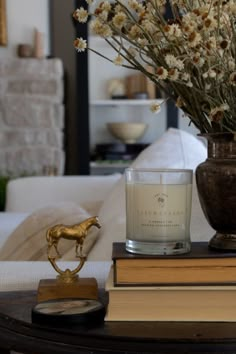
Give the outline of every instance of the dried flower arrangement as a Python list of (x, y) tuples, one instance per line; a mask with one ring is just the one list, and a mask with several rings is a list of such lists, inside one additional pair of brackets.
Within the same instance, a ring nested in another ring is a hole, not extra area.
[[(146, 75), (176, 103), (177, 107), (181, 108), (201, 133), (236, 131), (236, 70), (236, 0), (169, 0), (168, 4), (171, 10), (171, 16), (166, 20), (165, 12), (166, 0), (150, 0), (146, 1), (132, 0), (116, 0), (111, 2), (102, 0), (91, 14), (82, 6), (75, 10), (72, 17), (81, 23), (85, 23), (91, 17), (91, 28), (94, 33), (102, 37), (115, 51), (115, 58), (107, 58), (101, 53), (96, 53), (115, 64), (138, 70)], [(74, 40), (74, 46), (78, 52), (84, 51), (87, 47), (87, 41), (81, 37)], [(87, 4), (92, 5), (93, 0), (86, 0)], [(159, 109), (157, 104), (155, 110)]]

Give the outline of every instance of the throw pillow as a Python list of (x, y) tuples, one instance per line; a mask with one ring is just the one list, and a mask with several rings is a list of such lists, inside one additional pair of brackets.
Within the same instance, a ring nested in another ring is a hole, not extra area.
[[(164, 133), (162, 137), (145, 149), (132, 164), (131, 167), (138, 168), (183, 168), (196, 170), (197, 165), (206, 160), (207, 154), (207, 150), (203, 143), (193, 135), (178, 129), (170, 128)], [(99, 233), (99, 240), (94, 248), (89, 255), (89, 259), (98, 260), (107, 260), (111, 259), (112, 245), (113, 241), (121, 242), (125, 242), (126, 229), (125, 195), (125, 181), (124, 176), (116, 183), (108, 198), (105, 199), (99, 212), (99, 219), (102, 225), (102, 229)], [(209, 227), (203, 215), (198, 201), (198, 205), (194, 206), (199, 214), (197, 219), (201, 228), (203, 224), (204, 230), (208, 230)], [(194, 220), (194, 214), (191, 219)], [(208, 237), (206, 232), (205, 237)], [(194, 237), (197, 239), (198, 235)], [(196, 231), (196, 227), (193, 229)]]
[[(91, 216), (88, 212), (81, 207), (73, 203), (67, 202), (38, 209), (28, 216), (12, 233), (5, 242), (0, 251), (0, 260), (15, 261), (42, 261), (47, 260), (47, 250), (46, 233), (47, 229), (57, 224), (61, 224), (70, 225), (79, 223)], [(70, 260), (75, 259), (75, 243), (67, 240), (60, 240), (58, 247), (61, 254), (64, 255), (63, 260)], [(98, 231), (97, 227), (92, 227), (85, 239), (83, 248), (84, 254), (88, 254), (90, 250), (93, 246), (96, 240)]]
[(197, 138), (193, 135), (182, 130), (173, 128), (169, 128), (162, 136), (162, 137), (148, 147), (140, 153), (136, 160), (132, 163), (131, 167), (138, 168), (166, 168), (187, 169), (191, 169), (195, 171), (197, 165), (204, 161), (207, 156), (207, 152), (206, 148), (202, 142)]

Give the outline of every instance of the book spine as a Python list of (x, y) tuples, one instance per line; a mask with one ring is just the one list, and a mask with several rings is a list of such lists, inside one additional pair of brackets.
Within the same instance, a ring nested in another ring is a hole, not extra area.
[(120, 267), (118, 264), (114, 263), (114, 286), (120, 286), (155, 285), (194, 285), (216, 285), (221, 284), (232, 285), (236, 283), (236, 266), (212, 266), (200, 267), (196, 266), (182, 267), (155, 267), (145, 268), (132, 266), (128, 267)]
[(236, 290), (233, 288), (229, 290), (220, 289), (202, 290), (168, 290), (142, 290), (138, 291), (114, 290), (109, 290), (109, 302), (105, 320), (108, 321), (214, 321), (216, 322), (221, 321), (236, 322), (236, 311), (235, 300)]

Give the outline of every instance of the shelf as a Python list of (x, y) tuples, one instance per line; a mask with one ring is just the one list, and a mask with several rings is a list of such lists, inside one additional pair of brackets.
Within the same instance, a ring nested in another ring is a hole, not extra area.
[(90, 174), (95, 175), (105, 175), (115, 173), (124, 173), (125, 169), (131, 165), (132, 161), (122, 161), (118, 162), (112, 161), (113, 162), (107, 161), (102, 161), (100, 162), (90, 162)]
[(94, 162), (90, 162), (90, 167), (97, 168), (125, 168), (129, 166), (132, 162), (133, 161), (126, 161), (124, 160), (119, 162), (115, 161), (108, 161)]
[(163, 99), (121, 99), (123, 100), (115, 99), (105, 99), (103, 100), (94, 100), (90, 102), (91, 106), (148, 106), (154, 101), (159, 103), (160, 105), (163, 101)]

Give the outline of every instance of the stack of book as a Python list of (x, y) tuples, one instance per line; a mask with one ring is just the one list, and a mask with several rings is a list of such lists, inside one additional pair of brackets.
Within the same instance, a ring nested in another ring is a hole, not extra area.
[(188, 254), (169, 256), (147, 256), (128, 253), (125, 249), (125, 243), (113, 243), (113, 250), (112, 257), (113, 263), (106, 284), (106, 289), (109, 295), (109, 302), (105, 321), (236, 321), (236, 253), (214, 251), (209, 249), (207, 242), (194, 242)]

